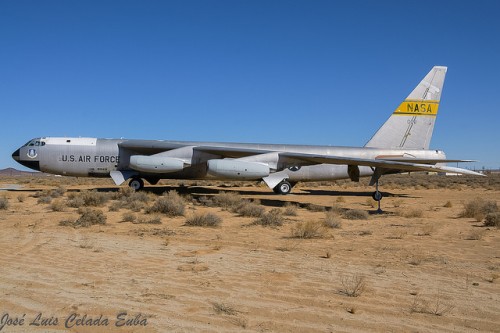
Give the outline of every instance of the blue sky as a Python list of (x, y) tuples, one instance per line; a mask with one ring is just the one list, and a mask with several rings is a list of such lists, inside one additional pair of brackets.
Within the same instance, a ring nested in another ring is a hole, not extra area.
[(42, 136), (72, 136), (304, 144), (362, 146), (434, 65), (449, 66), (431, 147), (443, 149), (450, 158), (476, 159), (481, 161), (467, 166), (500, 168), (500, 117), (499, 113), (500, 73), (500, 1), (139, 1), (0, 1), (0, 112), (2, 125), (0, 153), (0, 168), (19, 167), (11, 158), (11, 153), (31, 138)]

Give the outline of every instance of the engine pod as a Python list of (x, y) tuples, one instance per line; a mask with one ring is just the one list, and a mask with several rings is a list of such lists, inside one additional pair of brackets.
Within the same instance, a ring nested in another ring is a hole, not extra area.
[(208, 173), (214, 176), (225, 178), (238, 179), (258, 179), (266, 177), (270, 174), (270, 169), (267, 164), (234, 160), (228, 160), (214, 159), (207, 162), (208, 166)]
[(184, 169), (184, 162), (178, 159), (169, 157), (136, 155), (130, 156), (130, 161), (129, 165), (131, 169), (138, 171), (152, 173), (168, 173), (180, 171)]

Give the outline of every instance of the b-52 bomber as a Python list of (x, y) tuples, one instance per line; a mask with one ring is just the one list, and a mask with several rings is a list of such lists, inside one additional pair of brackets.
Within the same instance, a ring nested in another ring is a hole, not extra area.
[(385, 174), (420, 171), (482, 175), (463, 168), (445, 166), (450, 162), (471, 162), (467, 160), (449, 160), (443, 151), (429, 148), (438, 110), (447, 67), (435, 66), (414, 89), (363, 147), (348, 147), (272, 144), (201, 142), (151, 140), (106, 139), (75, 137), (40, 137), (31, 140), (13, 153), (11, 157), (24, 166), (47, 173), (67, 176), (88, 177), (111, 177), (117, 186), (128, 180), (134, 191), (144, 188), (144, 180), (153, 185), (157, 184), (160, 179), (212, 179), (235, 180), (263, 180), (276, 194), (289, 194), (296, 182), (325, 181), (348, 179), (358, 182), (360, 177), (371, 177), (370, 185), (377, 185), (373, 196), (379, 202), (382, 196), (378, 189), (379, 178)]

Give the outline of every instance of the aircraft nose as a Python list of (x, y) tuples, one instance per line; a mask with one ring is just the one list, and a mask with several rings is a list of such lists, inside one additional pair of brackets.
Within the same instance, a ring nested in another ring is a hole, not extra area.
[(18, 149), (12, 154), (12, 158), (17, 161), (19, 161), (20, 153), (20, 149)]

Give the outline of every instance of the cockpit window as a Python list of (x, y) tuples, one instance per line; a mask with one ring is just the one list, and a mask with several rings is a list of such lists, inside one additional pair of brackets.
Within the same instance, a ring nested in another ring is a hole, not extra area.
[(39, 139), (33, 139), (29, 141), (23, 146), (44, 146), (45, 144), (45, 142), (44, 142)]

